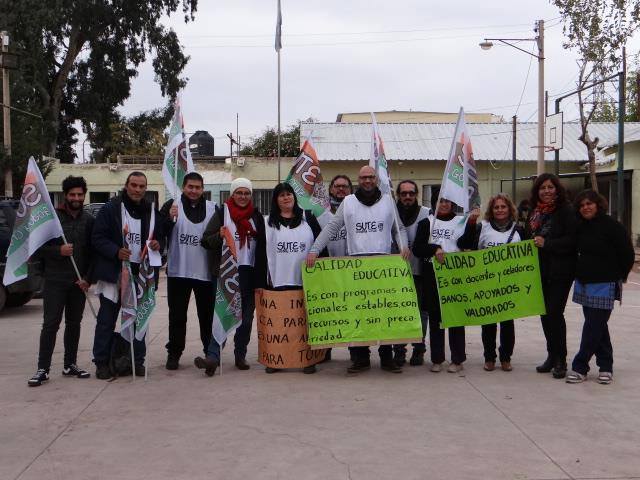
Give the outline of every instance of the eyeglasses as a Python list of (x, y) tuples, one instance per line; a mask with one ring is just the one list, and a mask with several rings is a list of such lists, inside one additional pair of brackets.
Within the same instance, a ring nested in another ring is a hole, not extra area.
[(252, 195), (252, 193), (250, 192), (244, 192), (236, 191), (232, 194), (238, 196), (245, 196), (247, 197)]
[(374, 175), (369, 175), (367, 176), (359, 176), (359, 179), (362, 180), (375, 180), (376, 176)]
[(402, 197), (409, 196), (416, 196), (417, 194), (417, 192), (411, 191), (402, 191), (398, 194)]
[(339, 189), (337, 188), (344, 189), (348, 189), (349, 187), (349, 185), (347, 184), (335, 184), (334, 183), (333, 188)]

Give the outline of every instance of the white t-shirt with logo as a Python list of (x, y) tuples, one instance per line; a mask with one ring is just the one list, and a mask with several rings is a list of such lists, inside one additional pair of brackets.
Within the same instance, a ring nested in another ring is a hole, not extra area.
[(348, 255), (390, 254), (392, 241), (393, 210), (395, 206), (389, 196), (385, 194), (372, 206), (367, 206), (361, 203), (353, 193), (343, 199), (343, 214), (346, 231), (347, 249)]
[(268, 226), (268, 215), (265, 219), (266, 247), (269, 274), (272, 287), (291, 286), (302, 286), (301, 266), (305, 259), (314, 241), (313, 231), (304, 218), (296, 228), (289, 228), (283, 225), (278, 229)]
[[(490, 222), (482, 221), (481, 224), (481, 230), (478, 243), (478, 249), (482, 249), (502, 245), (508, 242), (510, 236), (515, 224), (509, 229), (504, 232), (500, 232), (496, 230), (491, 226)], [(511, 242), (519, 242), (521, 239), (518, 232), (514, 230)]]
[(457, 245), (458, 240), (464, 233), (466, 222), (466, 217), (461, 215), (453, 217), (452, 219), (447, 221), (438, 219), (437, 220), (433, 214), (429, 216), (431, 231), (431, 243), (440, 245), (445, 253), (450, 253), (459, 252), (460, 250)]

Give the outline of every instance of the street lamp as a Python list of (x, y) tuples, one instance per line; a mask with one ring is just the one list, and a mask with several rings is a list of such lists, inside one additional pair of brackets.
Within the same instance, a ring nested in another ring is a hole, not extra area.
[[(544, 68), (544, 20), (537, 20), (534, 30), (538, 35), (534, 38), (486, 38), (478, 45), (484, 50), (490, 50), (496, 41), (514, 48), (534, 57), (538, 60), (538, 143), (536, 147), (538, 152), (537, 157), (537, 175), (544, 173), (545, 168), (544, 161), (545, 151), (544, 147), (545, 143), (544, 132)], [(532, 41), (536, 42), (538, 49), (538, 54), (536, 55), (511, 43), (517, 41)]]

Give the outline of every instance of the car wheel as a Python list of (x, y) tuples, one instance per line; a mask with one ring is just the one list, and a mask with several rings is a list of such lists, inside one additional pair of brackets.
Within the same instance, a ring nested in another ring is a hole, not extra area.
[(11, 293), (7, 296), (5, 306), (7, 308), (23, 306), (24, 305), (31, 300), (33, 296), (33, 292), (21, 292), (17, 293)]

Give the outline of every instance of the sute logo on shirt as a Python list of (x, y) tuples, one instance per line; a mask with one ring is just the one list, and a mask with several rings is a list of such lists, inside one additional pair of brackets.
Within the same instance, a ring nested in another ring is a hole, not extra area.
[(181, 233), (179, 237), (179, 244), (181, 245), (192, 246), (199, 246), (200, 244), (200, 237), (197, 235)]
[(504, 242), (496, 242), (489, 241), (486, 245), (487, 248), (492, 247), (504, 245)]
[(432, 231), (432, 238), (435, 239), (445, 239), (449, 240), (449, 239), (453, 238), (453, 233), (455, 232), (451, 229), (435, 229), (433, 230)]
[(286, 242), (282, 241), (277, 243), (277, 253), (297, 253), (306, 251), (306, 242), (290, 241)]
[(329, 240), (333, 242), (343, 240), (347, 239), (346, 238), (346, 230), (345, 228), (341, 228), (335, 235), (331, 236)]
[(132, 232), (128, 232), (126, 236), (127, 243), (130, 245), (141, 245), (141, 234), (139, 233)]
[(356, 233), (369, 233), (384, 232), (384, 222), (372, 221), (368, 221), (366, 222), (357, 222), (355, 226), (356, 228)]

